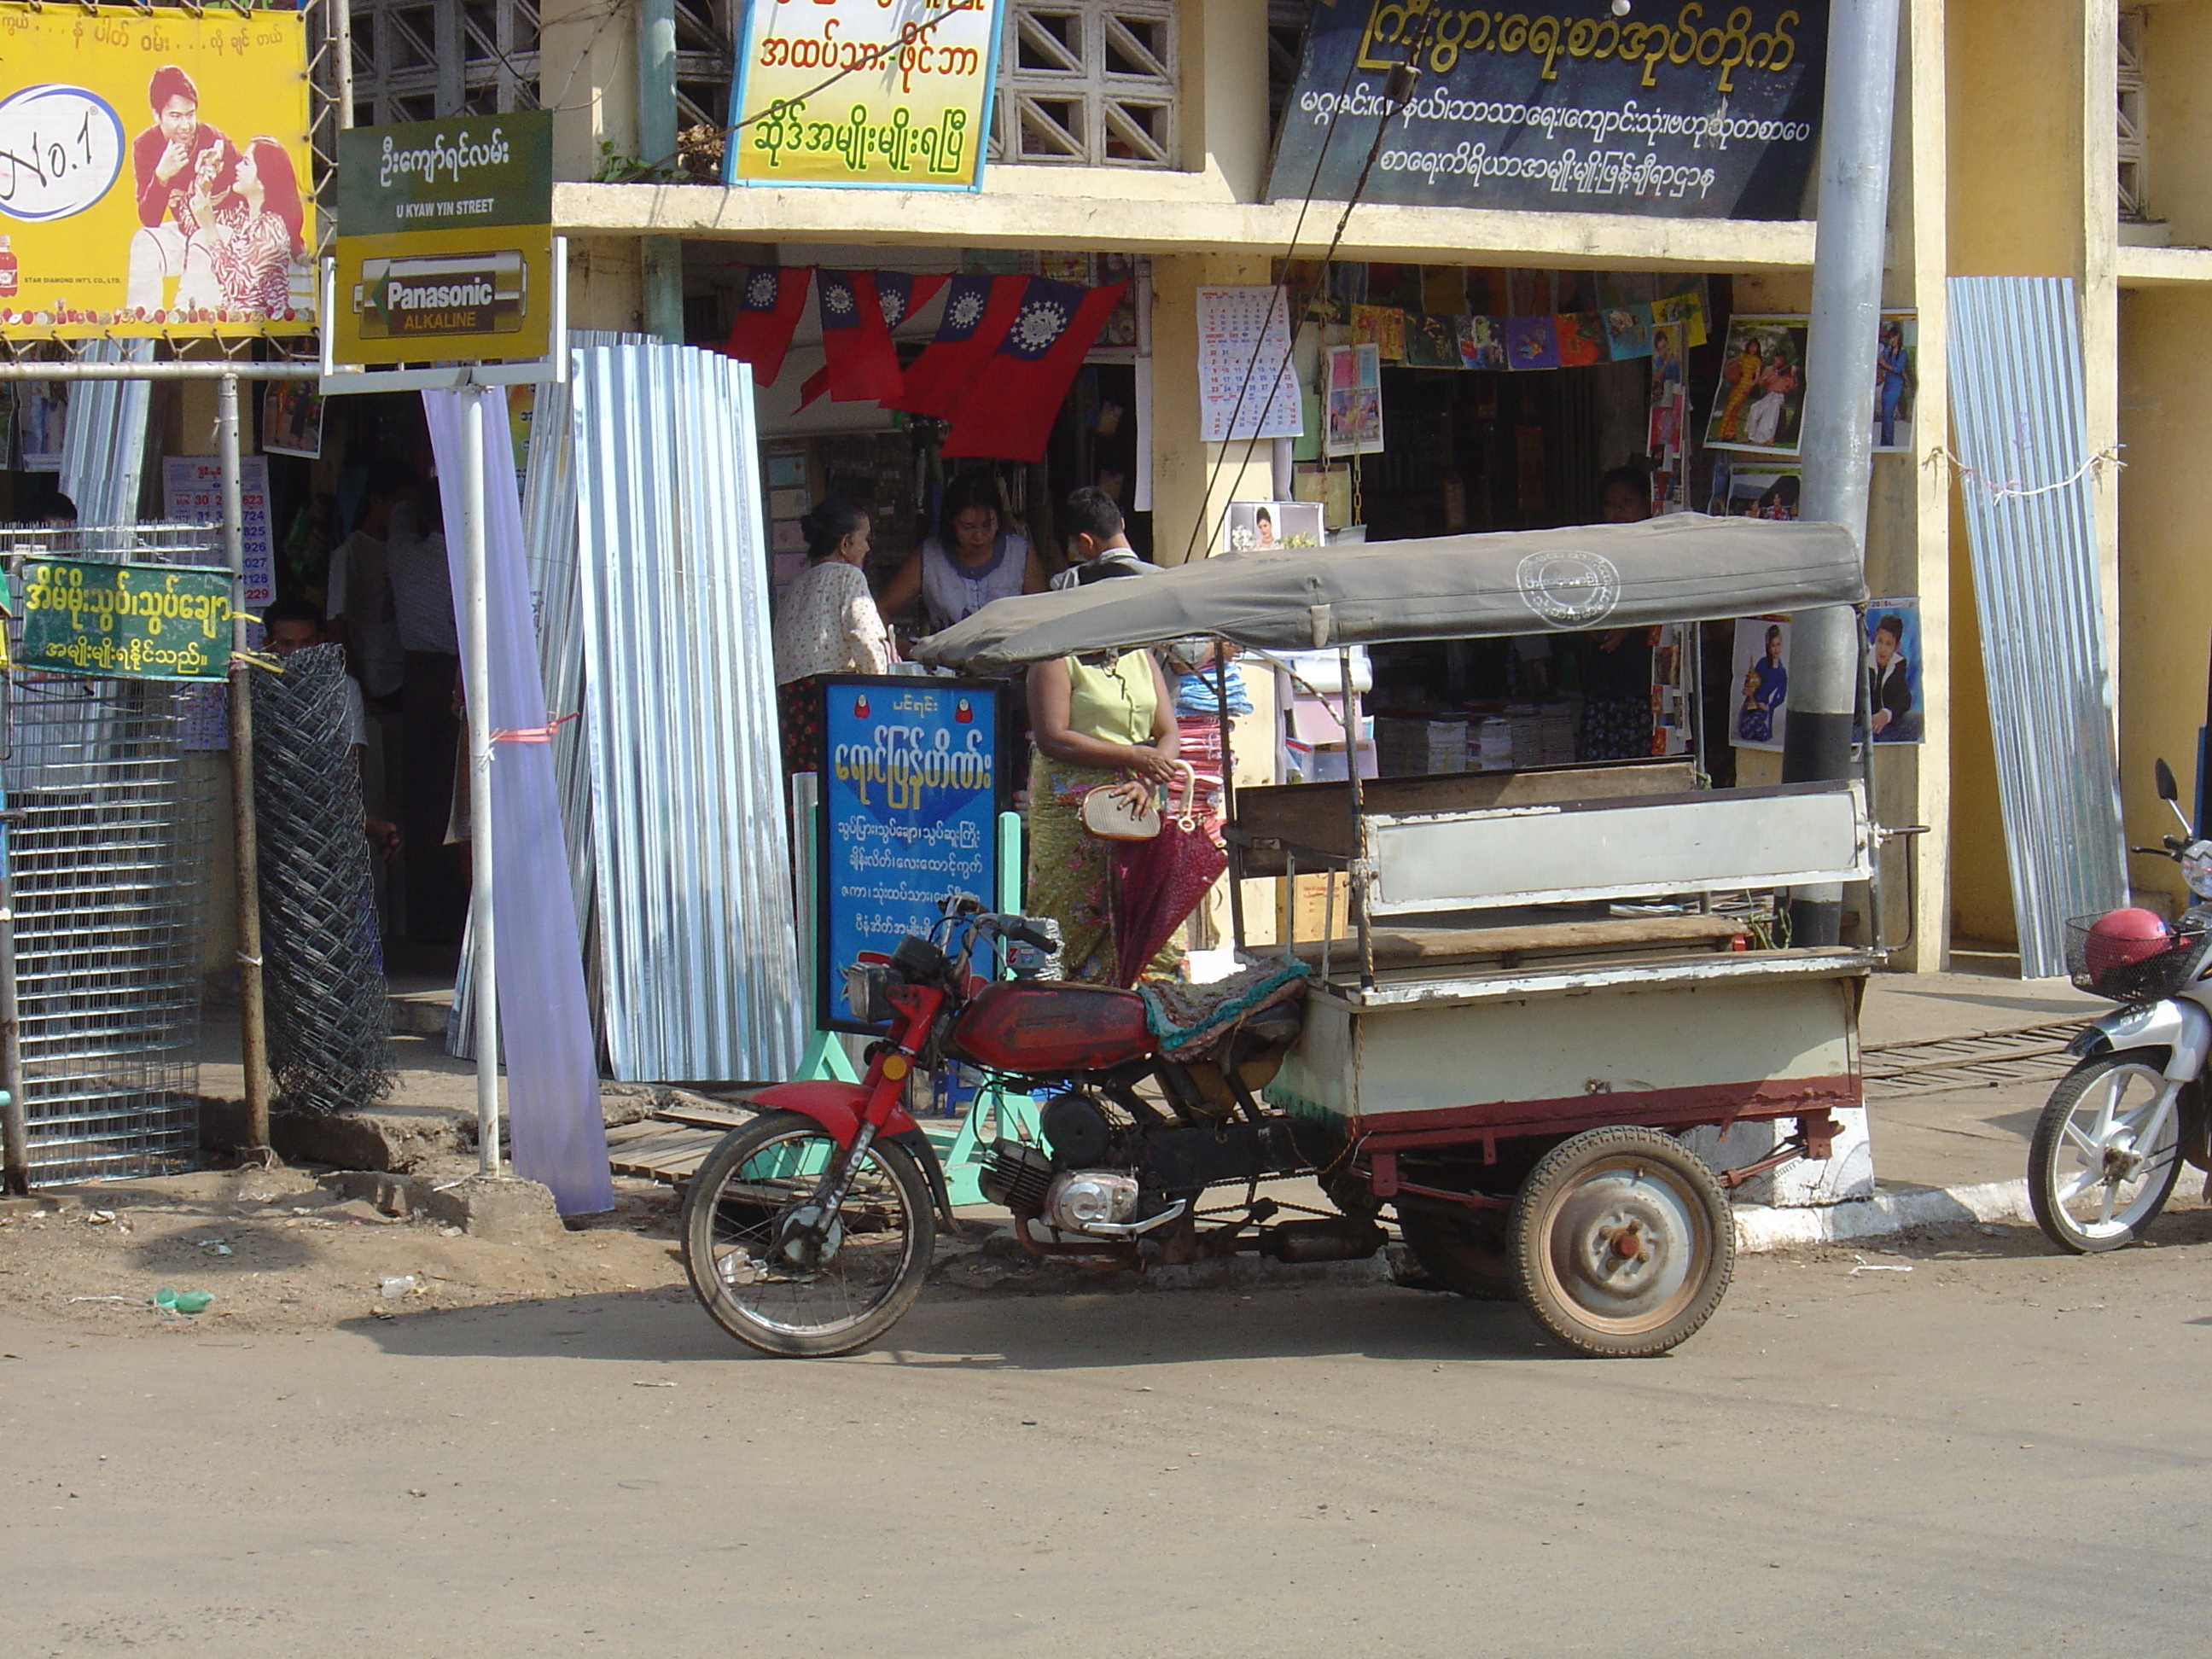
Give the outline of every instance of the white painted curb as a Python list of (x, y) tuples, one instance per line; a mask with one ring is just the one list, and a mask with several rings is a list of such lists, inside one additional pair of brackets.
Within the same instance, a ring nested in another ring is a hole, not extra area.
[(1764, 1253), (1870, 1237), (1894, 1236), (1913, 1229), (1979, 1223), (2033, 1223), (2025, 1178), (1978, 1184), (1881, 1194), (1871, 1199), (1815, 1208), (1738, 1207), (1736, 1214), (1739, 1253)]

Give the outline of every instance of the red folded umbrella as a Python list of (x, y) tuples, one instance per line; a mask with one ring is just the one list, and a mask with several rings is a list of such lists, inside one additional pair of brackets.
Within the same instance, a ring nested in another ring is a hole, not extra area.
[(1133, 988), (1152, 960), (1202, 901), (1228, 867), (1225, 853), (1216, 839), (1210, 818), (1198, 815), (1194, 799), (1190, 814), (1179, 817), (1172, 810), (1163, 814), (1160, 835), (1146, 841), (1115, 842), (1113, 851), (1115, 874), (1115, 915), (1117, 949), (1117, 984)]

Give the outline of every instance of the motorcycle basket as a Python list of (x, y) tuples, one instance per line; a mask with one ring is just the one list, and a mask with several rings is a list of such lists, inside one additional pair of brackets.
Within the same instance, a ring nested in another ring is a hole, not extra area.
[(2094, 933), (2101, 915), (2071, 918), (2066, 923), (2068, 973), (2076, 988), (2126, 1005), (2155, 1002), (2178, 994), (2191, 981), (2206, 941), (2203, 924), (2185, 921), (2171, 933), (2166, 943), (2148, 954), (2131, 958), (2124, 954), (2124, 943)]

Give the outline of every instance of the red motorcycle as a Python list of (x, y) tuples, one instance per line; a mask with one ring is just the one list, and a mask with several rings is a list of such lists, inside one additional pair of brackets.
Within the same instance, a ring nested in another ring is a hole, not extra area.
[[(889, 1030), (871, 1048), (864, 1081), (781, 1083), (751, 1093), (758, 1120), (724, 1138), (690, 1182), (682, 1227), (690, 1281), (708, 1313), (733, 1336), (772, 1355), (824, 1356), (852, 1351), (890, 1329), (916, 1297), (931, 1262), (939, 1224), (957, 1233), (942, 1166), (905, 1103), (911, 1080), (948, 1061), (981, 1070), (988, 1086), (1053, 1094), (1038, 1117), (1044, 1144), (1001, 1135), (981, 1182), (987, 1196), (1011, 1210), (1024, 1249), (1142, 1264), (1146, 1253), (1255, 1249), (1291, 1261), (1361, 1259), (1386, 1242), (1371, 1204), (1348, 1192), (1352, 1212), (1267, 1225), (1279, 1206), (1249, 1193), (1236, 1220), (1198, 1236), (1194, 1212), (1204, 1188), (1312, 1171), (1344, 1152), (1341, 1139), (1261, 1106), (1255, 1097), (1298, 1034), (1305, 969), (1291, 962), (1257, 968), (1216, 987), (1146, 994), (1024, 975), (1018, 945), (1045, 954), (1056, 947), (1042, 924), (956, 901), (929, 938), (908, 936), (884, 963), (848, 971), (848, 998), (860, 1018)], [(993, 978), (1010, 954), (1017, 978)]]

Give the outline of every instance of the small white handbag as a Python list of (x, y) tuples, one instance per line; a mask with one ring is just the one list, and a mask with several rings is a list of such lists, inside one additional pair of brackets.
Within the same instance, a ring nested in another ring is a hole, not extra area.
[[(1121, 785), (1096, 787), (1084, 795), (1080, 810), (1084, 829), (1104, 840), (1130, 842), (1149, 841), (1158, 837), (1163, 819), (1159, 807), (1149, 794), (1140, 805), (1133, 805), (1119, 793)], [(1187, 763), (1176, 762), (1178, 777), (1169, 786), (1170, 803), (1178, 787), (1184, 803), (1178, 819), (1187, 830), (1193, 824), (1198, 800), (1198, 783), (1194, 769)]]

